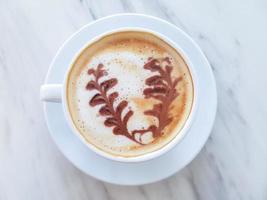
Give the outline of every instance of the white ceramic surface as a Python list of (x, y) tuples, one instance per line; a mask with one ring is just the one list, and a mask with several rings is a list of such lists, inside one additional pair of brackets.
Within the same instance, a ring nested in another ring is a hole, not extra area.
[[(237, 0), (233, 1), (207, 0), (198, 1), (190, 0), (181, 0), (177, 1), (163, 0), (58, 0), (35, 1), (31, 0), (0, 1), (0, 160), (0, 200), (47, 200), (54, 199), (71, 200), (75, 199), (84, 200), (160, 200), (164, 199), (175, 200), (179, 199), (194, 200), (267, 200), (267, 174), (267, 125), (266, 121), (267, 111), (267, 96), (265, 92), (267, 84), (267, 61), (266, 57), (267, 47), (267, 23), (266, 0)], [(108, 184), (92, 178), (79, 170), (62, 155), (49, 134), (43, 113), (43, 105), (39, 100), (39, 89), (44, 80), (49, 66), (58, 49), (68, 37), (84, 25), (98, 18), (121, 12), (137, 12), (156, 16), (169, 21), (185, 31), (195, 40), (204, 52), (211, 64), (216, 81), (218, 94), (218, 109), (212, 133), (204, 147), (195, 159), (186, 167), (178, 173), (165, 180), (151, 184), (142, 186), (125, 187)]]
[[(61, 105), (52, 103), (45, 103), (45, 111), (47, 123), (52, 136), (63, 154), (79, 168), (88, 174), (98, 179), (111, 183), (123, 185), (134, 185), (145, 184), (161, 180), (173, 174), (185, 166), (193, 159), (203, 146), (207, 139), (210, 133), (216, 113), (217, 97), (215, 84), (211, 69), (204, 55), (196, 44), (186, 35), (181, 30), (167, 22), (150, 16), (129, 14), (118, 15), (110, 16), (96, 21), (86, 26), (76, 33), (68, 40), (64, 44), (58, 52), (51, 65), (45, 82), (48, 84), (63, 83), (66, 73), (73, 58), (84, 45), (86, 43), (96, 36), (108, 31), (129, 26), (129, 21), (132, 27), (146, 28), (164, 35), (179, 46), (188, 57), (192, 70), (196, 75), (198, 82), (197, 94), (198, 102), (198, 109), (196, 115), (188, 132), (180, 143), (168, 152), (155, 159), (139, 163), (123, 163), (107, 160), (97, 155), (92, 151), (86, 148), (86, 145), (75, 137), (69, 128), (68, 123), (64, 115)], [(108, 27), (109, 23), (113, 26)], [(64, 74), (60, 74), (63, 70)]]

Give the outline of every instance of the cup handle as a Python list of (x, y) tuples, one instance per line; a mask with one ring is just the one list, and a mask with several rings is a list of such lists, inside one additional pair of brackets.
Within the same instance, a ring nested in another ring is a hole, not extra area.
[(40, 98), (42, 101), (51, 102), (56, 102), (60, 103), (62, 100), (62, 91), (63, 85), (61, 84), (44, 84), (46, 85), (42, 85), (40, 89)]

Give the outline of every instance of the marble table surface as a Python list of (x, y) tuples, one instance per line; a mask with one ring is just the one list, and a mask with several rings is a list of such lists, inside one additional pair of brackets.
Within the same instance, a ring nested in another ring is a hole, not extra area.
[[(267, 59), (267, 0), (234, 0), (205, 0), (201, 1), (185, 0), (174, 1), (168, 0), (133, 0), (48, 0), (44, 1), (32, 0), (18, 0), (8, 1), (0, 0), (0, 200), (64, 199), (129, 200), (160, 200), (165, 199), (210, 200), (247, 200), (267, 200)], [(57, 50), (70, 35), (87, 23), (104, 16), (124, 12), (132, 12), (150, 14), (168, 20), (188, 33), (200, 45), (210, 62), (216, 79), (218, 92), (218, 111), (211, 137), (198, 156), (184, 169), (168, 179), (149, 185), (134, 187), (127, 187), (112, 185), (98, 181), (86, 175), (74, 167), (59, 151), (49, 135), (43, 116), (42, 104), (39, 100), (39, 88), (43, 81), (49, 65)]]

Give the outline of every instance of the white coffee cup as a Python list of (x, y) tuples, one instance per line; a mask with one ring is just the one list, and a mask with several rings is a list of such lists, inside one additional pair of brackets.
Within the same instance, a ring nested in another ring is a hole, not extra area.
[[(64, 113), (67, 122), (73, 133), (78, 136), (83, 143), (90, 149), (97, 154), (105, 158), (110, 159), (114, 161), (127, 162), (140, 162), (145, 161), (156, 158), (161, 155), (166, 153), (180, 142), (188, 132), (192, 123), (197, 110), (198, 100), (198, 81), (191, 62), (187, 55), (183, 51), (178, 45), (163, 35), (150, 30), (141, 28), (127, 27), (113, 30), (102, 34), (95, 38), (91, 40), (86, 44), (84, 46), (77, 54), (73, 56), (73, 61), (69, 65), (69, 69), (65, 72), (64, 81), (62, 84), (45, 84), (41, 86), (40, 93), (40, 97), (42, 101), (61, 103)], [(74, 124), (71, 117), (67, 103), (67, 94), (66, 96), (68, 76), (74, 62), (80, 53), (89, 45), (100, 39), (105, 36), (114, 33), (120, 32), (122, 31), (138, 31), (147, 32), (152, 34), (160, 38), (178, 51), (186, 62), (192, 77), (193, 84), (194, 88), (194, 96), (192, 108), (188, 118), (185, 123), (183, 127), (171, 142), (164, 146), (158, 150), (139, 156), (133, 157), (122, 157), (113, 155), (100, 150), (93, 145), (87, 142), (77, 129)]]

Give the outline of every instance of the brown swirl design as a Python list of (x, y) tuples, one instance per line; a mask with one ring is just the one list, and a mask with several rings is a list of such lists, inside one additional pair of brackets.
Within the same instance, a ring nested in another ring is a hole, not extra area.
[(97, 90), (98, 92), (93, 96), (89, 102), (89, 105), (93, 107), (101, 104), (99, 111), (99, 115), (106, 117), (104, 125), (108, 127), (113, 127), (113, 134), (118, 135), (122, 135), (135, 142), (141, 145), (144, 145), (141, 136), (148, 132), (152, 132), (153, 138), (157, 138), (164, 134), (163, 130), (173, 119), (169, 112), (170, 106), (173, 101), (179, 94), (176, 90), (177, 83), (183, 79), (181, 78), (176, 78), (172, 79), (171, 74), (173, 68), (171, 65), (170, 59), (168, 57), (161, 59), (149, 58), (143, 68), (152, 72), (158, 73), (146, 79), (146, 84), (148, 87), (144, 89), (143, 93), (146, 98), (153, 98), (159, 101), (159, 103), (155, 104), (152, 109), (144, 112), (145, 115), (150, 115), (158, 119), (158, 125), (151, 125), (146, 129), (129, 131), (127, 127), (127, 123), (134, 113), (131, 109), (122, 117), (123, 110), (128, 106), (128, 102), (124, 100), (118, 103), (115, 109), (114, 102), (119, 95), (118, 92), (113, 92), (108, 95), (108, 91), (115, 86), (119, 82), (115, 77), (104, 81), (99, 80), (108, 73), (103, 69), (104, 68), (103, 64), (99, 64), (96, 69), (89, 69), (88, 74), (94, 76), (94, 80), (89, 81), (85, 88), (88, 90)]

